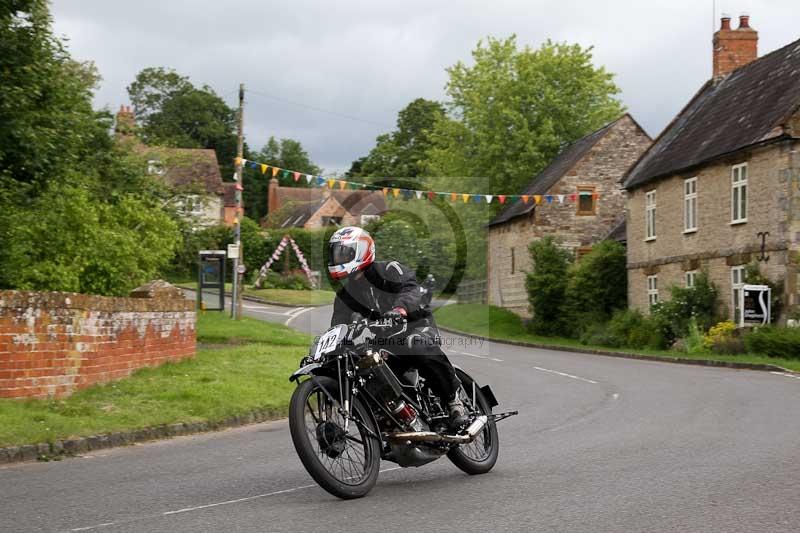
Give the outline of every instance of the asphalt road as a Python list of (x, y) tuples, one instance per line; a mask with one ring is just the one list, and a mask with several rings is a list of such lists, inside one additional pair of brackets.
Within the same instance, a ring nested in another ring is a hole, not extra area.
[[(468, 477), (444, 459), (417, 469), (402, 469), (385, 462), (377, 485), (365, 499), (344, 502), (334, 498), (315, 485), (295, 455), (285, 420), (219, 432), (105, 451), (59, 462), (23, 464), (0, 468), (0, 531), (417, 531), (574, 531), (597, 532), (644, 531), (796, 532), (800, 530), (800, 379), (783, 375), (621, 359), (491, 344), (447, 335), (452, 360), (494, 388), (502, 409), (520, 409), (520, 415), (500, 423), (501, 456), (492, 473)], [(296, 310), (245, 303), (248, 314), (314, 333), (325, 328), (331, 308)]]

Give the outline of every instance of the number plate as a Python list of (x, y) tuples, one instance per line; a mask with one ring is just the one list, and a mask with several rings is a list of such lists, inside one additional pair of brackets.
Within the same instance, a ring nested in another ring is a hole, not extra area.
[(313, 356), (313, 360), (316, 361), (324, 354), (328, 353), (336, 349), (341, 339), (345, 335), (347, 328), (345, 325), (338, 325), (326, 332), (319, 338)]

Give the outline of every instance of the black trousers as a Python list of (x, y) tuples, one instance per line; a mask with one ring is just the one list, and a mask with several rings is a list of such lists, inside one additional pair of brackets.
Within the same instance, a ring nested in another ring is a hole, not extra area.
[(406, 337), (387, 347), (396, 357), (390, 359), (390, 366), (397, 372), (403, 373), (410, 368), (416, 368), (422, 376), (442, 398), (446, 402), (454, 399), (461, 384), (456, 375), (455, 370), (447, 357), (440, 347), (435, 333), (430, 330), (434, 328), (419, 328), (411, 331)]

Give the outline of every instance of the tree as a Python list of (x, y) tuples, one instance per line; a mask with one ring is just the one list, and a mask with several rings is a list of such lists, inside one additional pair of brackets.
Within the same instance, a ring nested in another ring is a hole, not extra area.
[(444, 107), (439, 103), (418, 97), (398, 113), (397, 129), (391, 133), (380, 135), (376, 140), (376, 145), (367, 156), (354, 162), (348, 174), (352, 176), (409, 177), (419, 176), (422, 172), (427, 153), (431, 146), (430, 133), (439, 118), (444, 116)]
[[(232, 176), (234, 168), (233, 162), (237, 152), (237, 138), (236, 111), (228, 106), (209, 86), (195, 87), (188, 78), (170, 69), (150, 67), (142, 70), (127, 89), (140, 125), (139, 134), (147, 144), (186, 148), (215, 149), (222, 176)], [(245, 147), (245, 158), (250, 150)]]
[[(310, 157), (299, 141), (293, 139), (285, 138), (279, 140), (271, 136), (261, 150), (252, 155), (253, 159), (261, 163), (307, 174), (317, 175), (322, 171), (311, 161)], [(267, 214), (268, 197), (267, 199), (268, 183), (272, 175), (263, 175), (258, 171), (252, 170), (244, 173), (243, 185), (244, 189), (243, 195), (246, 215), (255, 220), (259, 220)], [(298, 181), (288, 180), (283, 183), (288, 186), (308, 187), (306, 180)]]
[(426, 167), (430, 174), (446, 176), (485, 176), (491, 178), (492, 184), (477, 179), (467, 183), (497, 193), (516, 193), (567, 144), (619, 117), (625, 109), (615, 97), (620, 91), (613, 82), (613, 75), (592, 64), (591, 48), (548, 41), (536, 50), (526, 46), (520, 50), (513, 35), (508, 40), (489, 38), (485, 43), (480, 41), (472, 54), (474, 64), (470, 66), (460, 62), (448, 69), (447, 92), (451, 100), (448, 104), (449, 115), (438, 118), (431, 134), (433, 148), (429, 150)]
[(627, 307), (627, 276), (625, 247), (616, 241), (606, 240), (596, 244), (589, 253), (572, 265), (568, 273), (569, 278), (565, 292), (565, 313), (570, 323), (575, 324), (588, 325), (592, 323), (604, 323), (611, 319), (613, 312)]
[(567, 274), (570, 261), (570, 254), (565, 250), (559, 247), (551, 236), (547, 236), (532, 243), (529, 248), (533, 262), (533, 270), (526, 275), (526, 286), (533, 315), (530, 325), (532, 332), (544, 335), (562, 335), (565, 322), (563, 314), (564, 298), (567, 286)]

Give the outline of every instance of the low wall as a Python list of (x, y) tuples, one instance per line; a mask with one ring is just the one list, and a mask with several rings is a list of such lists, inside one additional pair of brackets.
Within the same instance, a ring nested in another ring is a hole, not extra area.
[(10, 398), (45, 397), (64, 397), (81, 388), (129, 376), (136, 369), (195, 356), (196, 351), (195, 312), (194, 302), (185, 299), (180, 291), (164, 282), (154, 282), (132, 292), (130, 297), (103, 297), (71, 293), (49, 292), (0, 291), (0, 397)]

